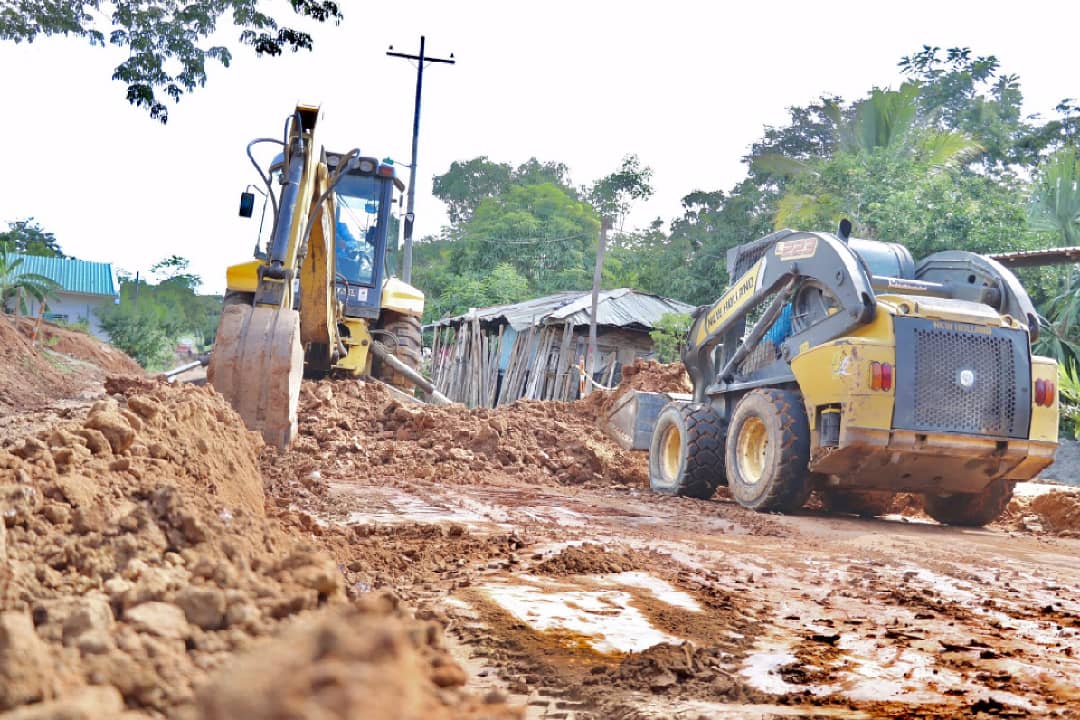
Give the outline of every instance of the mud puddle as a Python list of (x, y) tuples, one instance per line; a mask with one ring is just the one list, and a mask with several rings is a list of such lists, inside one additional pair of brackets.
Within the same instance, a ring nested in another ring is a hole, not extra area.
[[(494, 527), (489, 518), (460, 506), (444, 502), (437, 496), (424, 499), (410, 493), (394, 488), (364, 487), (363, 492), (363, 507), (349, 510), (339, 522), (346, 525), (361, 524), (375, 524), (436, 523), (458, 524), (477, 529), (482, 529)], [(332, 483), (329, 488), (332, 495), (355, 499), (359, 497), (353, 485)]]
[(629, 572), (596, 576), (586, 576), (574, 581), (557, 581), (530, 575), (516, 575), (504, 581), (486, 583), (477, 589), (491, 601), (538, 632), (562, 632), (569, 642), (584, 643), (600, 654), (639, 652), (662, 643), (680, 644), (684, 639), (662, 631), (653, 625), (635, 602), (641, 593), (647, 593), (655, 599), (677, 608), (698, 612), (702, 609), (691, 596), (673, 587), (661, 579), (645, 573)]

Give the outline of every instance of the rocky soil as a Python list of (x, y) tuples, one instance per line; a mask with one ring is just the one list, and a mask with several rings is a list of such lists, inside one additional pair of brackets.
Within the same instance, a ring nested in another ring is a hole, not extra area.
[(625, 370), (622, 388), (574, 404), (523, 402), (492, 410), (424, 406), (397, 400), (378, 384), (351, 379), (304, 383), (299, 438), (287, 452), (265, 447), (212, 389), (132, 376), (69, 384), (45, 351), (15, 344), (11, 361), (58, 375), (27, 383), (49, 414), (10, 410), (0, 421), (0, 606), (0, 718), (633, 718), (1069, 716), (1080, 703), (1074, 680), (1080, 668), (1080, 570), (1077, 563), (1080, 493), (1049, 486), (1019, 495), (997, 526), (978, 530), (941, 527), (924, 516), (917, 497), (898, 498), (883, 519), (832, 516), (811, 508), (791, 517), (750, 513), (720, 494), (708, 502), (648, 493), (645, 454), (623, 451), (599, 430), (596, 418), (627, 388), (680, 392), (688, 389), (682, 368), (643, 363)]

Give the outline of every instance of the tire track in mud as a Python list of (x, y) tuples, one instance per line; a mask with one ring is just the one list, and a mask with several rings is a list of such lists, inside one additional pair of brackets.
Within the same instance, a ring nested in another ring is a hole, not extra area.
[[(353, 537), (367, 532), (393, 571), (374, 579), (447, 628), (453, 650), (477, 684), (527, 705), (530, 718), (811, 716), (941, 718), (982, 714), (1021, 717), (1068, 713), (1080, 700), (1068, 681), (1080, 668), (1076, 665), (1079, 571), (1070, 561), (1080, 543), (986, 530), (963, 530), (912, 520), (863, 520), (809, 511), (791, 517), (747, 512), (722, 496), (706, 501), (652, 495), (640, 483), (642, 456), (615, 452), (590, 430), (587, 409), (525, 404), (491, 412), (441, 409), (428, 415), (377, 402), (372, 388), (343, 389), (330, 393), (317, 387), (307, 398), (324, 419), (310, 421), (296, 451), (263, 463), (274, 495), (312, 527), (350, 525)], [(682, 609), (648, 583), (656, 582), (692, 598), (700, 610)], [(359, 563), (348, 581), (369, 583), (369, 564)], [(660, 644), (616, 646), (635, 632)], [(583, 442), (558, 444), (581, 426)], [(590, 478), (572, 467), (582, 457)], [(424, 538), (421, 527), (440, 527)]]
[[(562, 513), (549, 511), (560, 496), (549, 491), (500, 489), (497, 493), (454, 488), (454, 498), (428, 494), (428, 499), (518, 528), (530, 541), (519, 553), (534, 558), (509, 573), (500, 568), (484, 578), (483, 584), (513, 582), (547, 563), (570, 542), (598, 542), (609, 556), (637, 556), (631, 564), (686, 592), (708, 608), (708, 624), (656, 600), (640, 589), (627, 591), (651, 625), (689, 645), (671, 644), (632, 654), (597, 652), (580, 633), (538, 630), (482, 593), (476, 584), (450, 597), (468, 606), (451, 610), (452, 633), (514, 692), (546, 716), (609, 717), (669, 709), (684, 701), (704, 701), (714, 710), (742, 705), (838, 708), (875, 718), (919, 711), (911, 717), (953, 717), (959, 711), (1033, 716), (1070, 708), (1078, 699), (1066, 681), (1078, 668), (1070, 660), (1078, 645), (1072, 603), (1060, 600), (1032, 609), (1015, 600), (1074, 588), (1023, 575), (1019, 570), (997, 570), (999, 580), (985, 577), (987, 559), (978, 555), (975, 565), (954, 563), (932, 552), (919, 564), (902, 536), (894, 553), (843, 536), (888, 533), (904, 526), (888, 522), (747, 515), (755, 527), (739, 526), (744, 511), (722, 502), (705, 503), (590, 489), (573, 492), (558, 507), (588, 521), (565, 526)], [(850, 525), (833, 546), (809, 549), (815, 541), (799, 532), (807, 521)], [(581, 564), (582, 575), (570, 575), (579, 591), (597, 587), (594, 571), (619, 570), (627, 563)], [(953, 545), (961, 531), (935, 527), (937, 542)], [(1042, 653), (1060, 644), (1060, 660)], [(485, 501), (496, 506), (485, 514)]]

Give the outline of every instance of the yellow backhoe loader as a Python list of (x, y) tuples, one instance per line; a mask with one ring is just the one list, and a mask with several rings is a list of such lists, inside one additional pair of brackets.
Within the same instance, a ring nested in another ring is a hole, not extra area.
[[(283, 139), (259, 138), (248, 144), (248, 155), (266, 186), (274, 220), (266, 247), (256, 246), (255, 259), (227, 268), (227, 291), (207, 374), (209, 383), (229, 400), (250, 428), (261, 432), (267, 442), (283, 448), (291, 442), (297, 430), (297, 407), (301, 378), (336, 372), (371, 375), (405, 389), (415, 384), (436, 401), (445, 401), (417, 371), (421, 355), (420, 319), (425, 301), (421, 291), (393, 277), (386, 268), (387, 241), (392, 237), (394, 194), (404, 189), (392, 164), (361, 154), (358, 148), (345, 153), (328, 152), (316, 142), (321, 110), (315, 106), (299, 104), (286, 121)], [(252, 148), (262, 143), (279, 144), (283, 149), (265, 173), (252, 154)], [(247, 191), (241, 197), (241, 215), (251, 217), (255, 195)]]

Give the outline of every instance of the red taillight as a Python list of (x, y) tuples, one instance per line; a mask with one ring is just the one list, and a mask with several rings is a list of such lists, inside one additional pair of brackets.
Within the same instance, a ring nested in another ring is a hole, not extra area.
[(1052, 407), (1055, 401), (1057, 393), (1056, 383), (1047, 380), (1037, 379), (1035, 385), (1035, 401), (1038, 406)]
[(891, 364), (886, 363), (875, 362), (870, 363), (871, 379), (870, 386), (872, 390), (888, 391), (892, 389), (893, 385), (893, 368)]
[(392, 177), (394, 173), (394, 167), (387, 165), (380, 165), (377, 171), (378, 175), (385, 177)]

